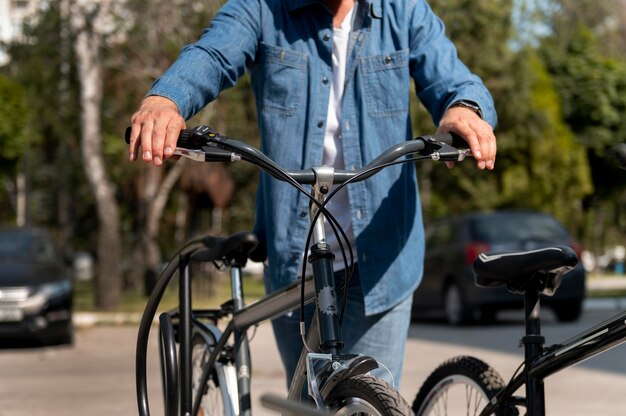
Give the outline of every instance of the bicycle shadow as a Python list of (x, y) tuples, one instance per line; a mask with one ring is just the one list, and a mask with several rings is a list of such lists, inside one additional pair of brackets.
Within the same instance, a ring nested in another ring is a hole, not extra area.
[[(478, 323), (466, 326), (457, 327), (449, 325), (440, 318), (425, 318), (412, 321), (409, 331), (409, 339), (426, 341), (451, 345), (458, 347), (459, 351), (469, 348), (475, 348), (514, 355), (522, 362), (523, 354), (523, 349), (519, 347), (519, 341), (524, 332), (523, 310), (501, 311), (493, 323)], [(579, 321), (565, 323), (557, 321), (553, 314), (546, 308), (542, 313), (542, 333), (546, 339), (546, 346), (562, 342), (616, 315), (620, 311), (610, 310), (585, 310)], [(576, 365), (585, 368), (614, 373), (626, 376), (626, 343)]]

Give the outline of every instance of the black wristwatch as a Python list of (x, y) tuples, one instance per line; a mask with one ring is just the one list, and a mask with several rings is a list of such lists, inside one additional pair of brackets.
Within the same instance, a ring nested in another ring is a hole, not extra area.
[(448, 108), (458, 107), (462, 107), (467, 108), (473, 111), (482, 119), (483, 117), (482, 111), (480, 107), (475, 103), (473, 101), (465, 100), (460, 100), (455, 102)]

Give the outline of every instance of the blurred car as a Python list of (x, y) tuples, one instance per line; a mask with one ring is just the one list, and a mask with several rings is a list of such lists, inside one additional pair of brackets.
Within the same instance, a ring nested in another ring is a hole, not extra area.
[[(474, 283), (472, 264), (476, 257), (483, 252), (505, 250), (531, 250), (555, 244), (567, 245), (573, 248), (580, 257), (580, 248), (561, 224), (553, 217), (547, 214), (536, 212), (501, 211), (486, 213), (477, 213), (442, 219), (426, 226), (426, 252), (423, 281), (414, 294), (412, 314), (413, 318), (432, 316), (433, 312), (443, 314), (450, 324), (459, 325), (478, 320), (494, 320), (498, 311), (523, 307), (523, 297), (509, 292), (504, 286), (493, 288), (479, 288)], [(542, 305), (549, 305), (559, 321), (575, 321), (580, 317), (585, 295), (585, 270), (580, 262), (576, 267), (565, 276), (555, 295), (551, 297), (542, 296)]]
[(15, 228), (11, 229), (0, 229), (0, 339), (35, 339), (45, 343), (73, 343), (72, 309), (72, 281), (50, 235), (44, 230), (32, 228)]

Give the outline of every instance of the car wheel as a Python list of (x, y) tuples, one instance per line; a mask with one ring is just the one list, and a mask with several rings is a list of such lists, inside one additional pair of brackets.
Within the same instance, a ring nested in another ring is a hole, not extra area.
[(497, 308), (490, 306), (484, 306), (479, 309), (480, 313), (480, 322), (485, 323), (493, 323), (496, 321), (496, 317), (498, 312)]
[(59, 337), (55, 339), (55, 344), (58, 345), (73, 345), (74, 341), (74, 329), (73, 325), (70, 321), (63, 330), (60, 336)]
[(445, 316), (448, 323), (452, 325), (461, 325), (466, 324), (472, 321), (473, 317), (471, 309), (467, 305), (459, 288), (455, 283), (450, 283), (445, 290), (444, 301)]
[(552, 304), (551, 307), (558, 321), (563, 322), (571, 322), (575, 321), (579, 319), (582, 313), (583, 307), (583, 299), (574, 299), (576, 300), (560, 301)]

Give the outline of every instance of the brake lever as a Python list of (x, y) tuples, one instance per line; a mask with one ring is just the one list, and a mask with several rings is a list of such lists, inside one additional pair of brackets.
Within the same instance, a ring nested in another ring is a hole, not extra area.
[(216, 162), (220, 161), (227, 162), (235, 162), (241, 160), (241, 155), (236, 153), (216, 148), (212, 146), (203, 146), (202, 149), (187, 149), (179, 147), (175, 149), (174, 154), (183, 157), (196, 161), (203, 162)]
[(429, 155), (432, 160), (439, 161), (444, 161), (461, 162), (467, 158), (468, 156), (472, 156), (471, 150), (469, 148), (463, 149), (458, 149), (445, 143), (436, 142), (434, 143), (430, 143), (431, 146), (436, 147)]
[(206, 157), (205, 152), (201, 150), (197, 149), (176, 148), (173, 154), (176, 155), (190, 159), (196, 161), (204, 162)]

